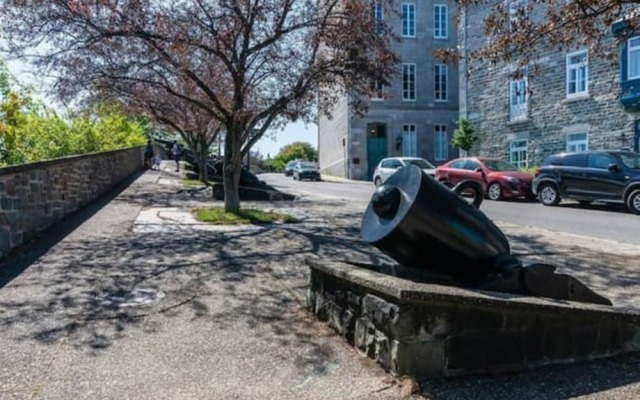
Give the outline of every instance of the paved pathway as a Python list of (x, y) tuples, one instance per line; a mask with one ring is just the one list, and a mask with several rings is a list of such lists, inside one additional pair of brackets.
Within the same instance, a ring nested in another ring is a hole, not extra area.
[[(124, 190), (95, 204), (20, 255), (0, 266), (0, 399), (401, 399), (406, 388), (315, 320), (303, 309), (308, 272), (302, 263), (306, 256), (376, 263), (386, 257), (359, 241), (360, 209), (344, 203), (303, 197), (294, 202), (243, 203), (244, 207), (270, 208), (295, 214), (303, 220), (302, 224), (261, 227), (214, 227), (196, 222), (189, 214), (192, 208), (212, 203), (201, 190), (183, 187), (169, 163), (163, 171), (148, 171), (133, 180)], [(462, 399), (491, 399), (640, 398), (640, 359), (627, 357), (606, 361), (498, 377), (421, 381), (421, 394), (413, 398)], [(638, 306), (638, 249), (586, 238), (564, 236), (513, 225), (502, 227), (512, 240), (515, 253), (546, 252), (565, 268), (580, 273), (587, 282), (614, 299), (617, 306)]]

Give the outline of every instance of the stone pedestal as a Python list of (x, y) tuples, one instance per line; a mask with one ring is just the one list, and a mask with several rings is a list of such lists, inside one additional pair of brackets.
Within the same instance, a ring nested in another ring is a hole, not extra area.
[(394, 373), (416, 377), (435, 376), (449, 376), (508, 371), (610, 356), (640, 350), (640, 313), (613, 307), (499, 293), (468, 290), (446, 286), (418, 283), (347, 263), (339, 262), (322, 262), (307, 260), (311, 270), (308, 306), (320, 320), (324, 320), (353, 345)]

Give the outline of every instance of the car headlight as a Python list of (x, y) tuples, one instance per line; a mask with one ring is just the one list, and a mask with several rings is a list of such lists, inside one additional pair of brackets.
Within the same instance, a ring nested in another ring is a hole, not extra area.
[(507, 182), (516, 184), (521, 182), (520, 181), (519, 179), (514, 177), (507, 176), (503, 179)]

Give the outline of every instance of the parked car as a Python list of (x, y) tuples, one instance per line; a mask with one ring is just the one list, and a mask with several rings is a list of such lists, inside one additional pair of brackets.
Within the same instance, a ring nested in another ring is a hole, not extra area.
[(295, 166), (300, 160), (295, 159), (297, 160), (292, 160), (287, 163), (285, 167), (284, 172), (285, 176), (293, 176), (293, 170)]
[(523, 197), (532, 201), (535, 197), (532, 191), (532, 181), (535, 174), (522, 171), (512, 164), (498, 158), (482, 157), (466, 157), (454, 159), (436, 168), (435, 179), (451, 188), (463, 180), (472, 180), (481, 184), (485, 190), (487, 198), (491, 200), (498, 200), (506, 198), (519, 198)]
[(425, 159), (417, 157), (389, 157), (381, 160), (374, 170), (373, 175), (373, 181), (376, 187), (385, 182), (388, 178), (390, 176), (400, 168), (410, 164), (416, 165), (432, 177), (435, 175), (435, 166)]
[(549, 206), (557, 205), (562, 199), (567, 198), (576, 200), (583, 206), (595, 201), (624, 204), (633, 214), (640, 214), (640, 154), (628, 151), (588, 151), (573, 153), (561, 153), (548, 157), (536, 171), (533, 183), (533, 190), (542, 204)]
[(293, 169), (293, 180), (303, 180), (305, 179), (319, 181), (321, 180), (319, 169), (316, 163), (311, 162), (307, 161), (301, 161), (296, 163)]

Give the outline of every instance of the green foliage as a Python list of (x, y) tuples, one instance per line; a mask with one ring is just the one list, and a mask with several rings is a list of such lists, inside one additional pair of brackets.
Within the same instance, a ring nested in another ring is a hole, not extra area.
[(292, 160), (297, 159), (312, 161), (317, 161), (318, 157), (317, 151), (310, 143), (298, 141), (285, 146), (280, 150), (278, 154), (274, 156), (270, 163), (270, 169), (275, 172), (278, 171), (283, 171), (287, 163)]
[(277, 222), (292, 223), (300, 222), (297, 219), (287, 214), (283, 214), (274, 212), (269, 212), (257, 209), (242, 209), (236, 213), (226, 212), (223, 207), (208, 207), (194, 210), (194, 215), (197, 220), (202, 222), (206, 222), (218, 225), (256, 224), (260, 224)]
[(32, 162), (72, 155), (104, 151), (146, 144), (145, 131), (140, 123), (129, 118), (116, 106), (100, 106), (93, 110), (80, 113), (70, 113), (65, 119), (52, 109), (33, 99), (29, 92), (12, 88), (6, 71), (0, 63), (0, 166)]
[(451, 140), (451, 144), (454, 148), (458, 148), (465, 151), (469, 151), (473, 146), (474, 142), (479, 141), (479, 137), (475, 135), (475, 129), (472, 124), (468, 119), (464, 118), (460, 118), (456, 123), (457, 126), (454, 132), (454, 134)]

